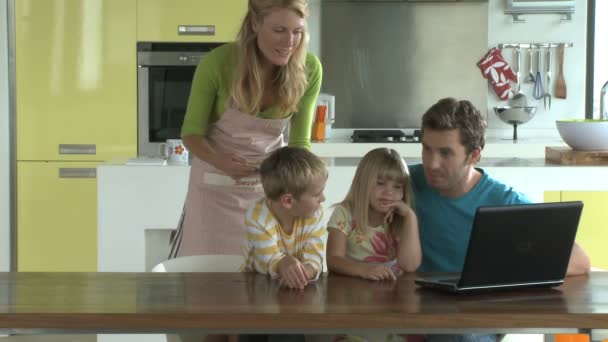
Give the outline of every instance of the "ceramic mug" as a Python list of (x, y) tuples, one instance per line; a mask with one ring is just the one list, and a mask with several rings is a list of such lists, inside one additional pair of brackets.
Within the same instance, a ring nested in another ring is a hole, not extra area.
[(161, 154), (163, 158), (170, 162), (188, 164), (189, 158), (188, 151), (183, 143), (181, 139), (167, 139), (165, 143), (160, 143), (160, 148)]

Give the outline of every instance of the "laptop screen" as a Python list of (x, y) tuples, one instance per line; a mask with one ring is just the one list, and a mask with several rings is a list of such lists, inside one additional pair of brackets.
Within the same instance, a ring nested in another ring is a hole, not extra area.
[(477, 210), (470, 238), (464, 265), (458, 287), (497, 285), (562, 280), (565, 276), (583, 205), (579, 200), (572, 202), (542, 203), (488, 207), (481, 207)]

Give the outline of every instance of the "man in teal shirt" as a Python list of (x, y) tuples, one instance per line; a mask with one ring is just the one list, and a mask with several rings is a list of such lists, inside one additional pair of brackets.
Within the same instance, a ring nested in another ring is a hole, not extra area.
[[(422, 119), (422, 164), (414, 165), (409, 168), (414, 194), (415, 209), (418, 217), (423, 258), (419, 272), (461, 272), (475, 213), (479, 206), (486, 206), (530, 203), (530, 200), (510, 187), (492, 178), (482, 169), (473, 166), (480, 160), (485, 141), (486, 122), (482, 114), (469, 101), (446, 98), (439, 101), (426, 111)], [(568, 266), (567, 275), (586, 274), (590, 268), (590, 261), (583, 249), (575, 243)], [(434, 342), (441, 341), (459, 342), (466, 341), (496, 341), (496, 335), (429, 335), (426, 340)]]

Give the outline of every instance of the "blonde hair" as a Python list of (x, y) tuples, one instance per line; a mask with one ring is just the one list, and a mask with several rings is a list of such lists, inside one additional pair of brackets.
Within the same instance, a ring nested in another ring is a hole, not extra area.
[[(343, 206), (351, 213), (356, 229), (365, 233), (368, 226), (370, 198), (370, 192), (372, 188), (376, 183), (378, 179), (387, 180), (391, 180), (403, 185), (404, 198), (404, 202), (413, 207), (413, 194), (411, 190), (408, 169), (406, 163), (396, 150), (387, 148), (378, 148), (370, 151), (363, 157), (358, 166), (351, 186), (344, 200), (338, 204)], [(390, 225), (389, 230), (393, 235), (398, 234), (403, 224), (403, 217), (396, 215)]]
[[(232, 98), (240, 110), (254, 115), (259, 112), (264, 92), (264, 76), (262, 72), (262, 62), (263, 56), (257, 45), (257, 35), (253, 29), (254, 20), (260, 22), (271, 12), (278, 9), (290, 9), (304, 19), (309, 15), (307, 0), (248, 0), (248, 11), (242, 23), (236, 43), (237, 53), (236, 70), (231, 90)], [(307, 48), (309, 38), (306, 22), (301, 40), (285, 66), (279, 66), (272, 82), (276, 89), (276, 104), (283, 112), (296, 112), (298, 104), (306, 89), (308, 83), (305, 67)]]
[(269, 157), (264, 160), (260, 166), (260, 172), (262, 183), (266, 197), (271, 200), (278, 200), (281, 195), (288, 193), (293, 195), (295, 199), (299, 199), (302, 194), (320, 177), (327, 177), (327, 171), (324, 162), (314, 154), (306, 149), (286, 146), (275, 150)]

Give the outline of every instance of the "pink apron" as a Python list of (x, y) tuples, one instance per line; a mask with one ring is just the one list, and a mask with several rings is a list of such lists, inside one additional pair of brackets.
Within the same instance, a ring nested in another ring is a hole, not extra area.
[[(170, 257), (194, 255), (221, 254), (240, 255), (245, 244), (245, 228), (244, 221), (246, 210), (257, 200), (264, 196), (259, 174), (242, 180), (237, 184), (235, 180), (201, 159), (193, 157), (190, 174), (189, 185), (184, 210), (173, 245)], [(270, 153), (284, 145), (282, 132), (291, 118), (277, 119), (264, 119), (241, 112), (232, 105), (227, 105), (228, 108), (218, 121), (210, 126), (206, 137), (212, 147), (219, 153), (234, 153), (248, 160), (261, 161)]]

